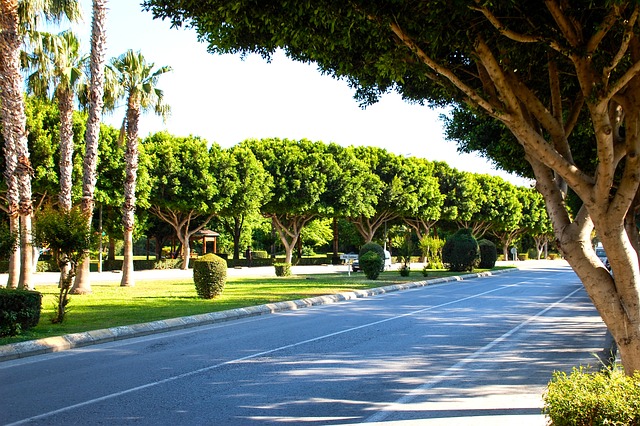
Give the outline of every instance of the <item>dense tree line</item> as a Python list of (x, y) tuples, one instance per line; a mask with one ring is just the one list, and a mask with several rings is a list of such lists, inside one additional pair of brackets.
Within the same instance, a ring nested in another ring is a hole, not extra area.
[[(504, 251), (525, 233), (538, 241), (547, 241), (551, 229), (540, 195), (531, 188), (517, 187), (498, 177), (458, 171), (441, 162), (430, 162), (421, 158), (400, 156), (376, 147), (348, 147), (305, 140), (268, 139), (243, 141), (227, 149), (194, 136), (182, 137), (160, 132), (141, 139), (136, 190), (137, 214), (136, 238), (152, 233), (161, 241), (176, 237), (180, 244), (184, 268), (188, 267), (191, 237), (203, 228), (216, 226), (231, 243), (229, 252), (238, 260), (243, 246), (252, 243), (252, 230), (260, 227), (267, 218), (289, 263), (307, 228), (307, 241), (318, 240), (327, 244), (326, 234), (334, 218), (357, 231), (360, 243), (385, 240), (383, 228), (404, 223), (412, 229), (418, 239), (436, 233), (443, 235), (461, 227), (471, 228), (477, 237), (489, 236), (504, 247)], [(34, 170), (32, 186), (39, 205), (60, 203), (57, 187), (59, 180), (58, 156), (59, 110), (55, 103), (29, 96), (26, 103), (28, 139)], [(124, 201), (123, 183), (126, 177), (125, 147), (119, 144), (120, 130), (104, 124), (100, 133), (97, 166), (96, 200), (103, 212), (103, 229), (111, 241), (124, 239), (118, 214)], [(72, 204), (79, 204), (81, 197), (82, 137), (74, 136)], [(73, 114), (74, 135), (83, 135), (86, 119), (81, 111)], [(158, 231), (158, 220), (167, 224), (163, 231)], [(323, 238), (311, 237), (325, 232)]]

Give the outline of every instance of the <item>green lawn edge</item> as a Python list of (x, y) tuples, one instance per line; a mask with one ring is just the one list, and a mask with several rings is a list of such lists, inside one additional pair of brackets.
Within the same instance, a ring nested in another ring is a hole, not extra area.
[[(92, 283), (93, 293), (85, 295), (72, 295), (67, 316), (63, 324), (52, 324), (50, 320), (54, 312), (54, 303), (58, 290), (55, 285), (44, 285), (37, 288), (43, 295), (41, 318), (37, 326), (18, 335), (0, 338), (0, 346), (15, 343), (95, 330), (215, 312), (260, 305), (387, 286), (402, 283), (434, 280), (439, 278), (460, 275), (462, 273), (431, 269), (426, 277), (419, 271), (414, 271), (407, 277), (401, 277), (397, 271), (382, 272), (377, 280), (369, 280), (361, 273), (318, 274), (271, 278), (233, 277), (228, 279), (222, 295), (210, 300), (198, 298), (192, 280), (139, 280), (134, 287), (120, 287), (119, 282)], [(473, 273), (511, 269), (515, 267), (497, 267), (492, 269), (475, 269)]]

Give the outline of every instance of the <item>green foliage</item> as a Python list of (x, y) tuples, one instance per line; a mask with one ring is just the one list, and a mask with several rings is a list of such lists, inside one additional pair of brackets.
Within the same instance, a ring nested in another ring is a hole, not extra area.
[(443, 261), (451, 271), (461, 272), (462, 271), (471, 271), (478, 263), (480, 256), (478, 244), (476, 240), (472, 235), (469, 229), (464, 228), (459, 230), (446, 241), (443, 248)]
[(480, 253), (480, 259), (479, 268), (490, 269), (494, 267), (497, 260), (497, 250), (496, 245), (492, 242), (486, 239), (482, 239), (478, 241)]
[(8, 225), (4, 222), (0, 224), (0, 259), (7, 259), (14, 252), (17, 247), (18, 237), (16, 234), (11, 233)]
[(359, 261), (361, 261), (362, 256), (368, 252), (372, 251), (378, 255), (383, 261), (384, 262), (385, 257), (384, 248), (378, 244), (377, 243), (369, 242), (371, 243), (367, 243), (362, 246), (359, 252)]
[(359, 261), (360, 267), (363, 271), (367, 278), (373, 280), (377, 279), (381, 271), (384, 267), (384, 257), (382, 257), (374, 250), (370, 250), (359, 256)]
[(60, 291), (57, 303), (57, 314), (51, 319), (55, 324), (63, 321), (66, 314), (66, 307), (69, 302), (68, 293), (71, 288), (71, 284), (76, 272), (77, 265), (86, 250), (91, 248), (91, 231), (87, 225), (88, 220), (79, 207), (75, 207), (68, 212), (53, 209), (50, 205), (37, 214), (33, 234), (34, 244), (39, 247), (49, 247), (58, 264), (60, 271), (64, 271), (69, 266), (68, 273), (61, 275)]
[(17, 335), (37, 325), (39, 321), (41, 309), (42, 294), (38, 292), (32, 291), (16, 290), (0, 288), (0, 337)]
[(226, 282), (227, 270), (227, 262), (217, 255), (210, 253), (198, 258), (193, 264), (193, 278), (197, 293), (200, 298), (211, 299), (222, 293)]
[(576, 369), (569, 375), (563, 372), (555, 372), (543, 398), (545, 403), (543, 410), (555, 426), (622, 425), (629, 426), (640, 426), (640, 372), (635, 372), (634, 376), (627, 376), (619, 369), (602, 372), (588, 372), (582, 368)]
[(424, 257), (426, 262), (431, 262), (440, 261), (442, 257), (442, 249), (444, 245), (445, 241), (437, 237), (425, 236), (419, 242), (419, 247), (421, 252)]
[(400, 276), (404, 277), (408, 277), (410, 274), (410, 266), (406, 264), (404, 264), (400, 266), (399, 271)]
[(283, 263), (276, 263), (274, 264), (276, 276), (280, 277), (284, 277), (292, 275), (291, 274), (291, 263), (285, 262)]

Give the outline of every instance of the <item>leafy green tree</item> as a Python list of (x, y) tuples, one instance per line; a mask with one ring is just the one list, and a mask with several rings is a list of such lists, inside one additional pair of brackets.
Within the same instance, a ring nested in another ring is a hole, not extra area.
[(223, 151), (221, 160), (217, 169), (219, 176), (219, 180), (227, 180), (227, 188), (233, 188), (229, 194), (231, 201), (220, 211), (219, 220), (225, 230), (233, 237), (233, 258), (237, 261), (240, 257), (240, 239), (245, 226), (254, 224), (260, 213), (260, 206), (265, 203), (269, 196), (273, 179), (264, 169), (261, 162), (257, 160), (252, 151), (244, 145), (236, 145)]
[(481, 194), (480, 188), (473, 174), (468, 172), (462, 172), (452, 168), (443, 162), (434, 162), (434, 174), (438, 181), (440, 193), (444, 196), (440, 214), (440, 221), (447, 221), (462, 224), (469, 222), (474, 215), (480, 210)]
[(413, 157), (408, 157), (407, 162), (408, 171), (407, 174), (410, 179), (406, 188), (407, 192), (415, 192), (417, 206), (413, 212), (413, 216), (403, 216), (404, 222), (410, 226), (416, 233), (419, 240), (424, 236), (429, 234), (431, 227), (441, 218), (441, 211), (445, 196), (440, 190), (438, 180), (434, 173), (434, 164), (424, 159)]
[[(636, 95), (640, 86), (640, 72), (638, 2), (628, 0), (595, 3), (546, 1), (543, 6), (536, 2), (454, 2), (424, 3), (354, 1), (347, 3), (330, 0), (311, 2), (271, 2), (260, 5), (248, 0), (195, 2), (175, 2), (167, 0), (147, 0), (143, 3), (158, 17), (169, 18), (174, 25), (190, 24), (213, 52), (257, 52), (268, 58), (279, 47), (295, 60), (316, 62), (321, 71), (349, 81), (363, 104), (374, 102), (382, 92), (397, 90), (406, 99), (440, 105), (463, 105), (477, 115), (485, 115), (502, 123), (514, 137), (497, 139), (496, 143), (519, 143), (536, 179), (536, 187), (544, 197), (559, 248), (579, 276), (618, 345), (627, 375), (640, 369), (640, 267), (634, 245), (638, 240), (637, 229), (632, 227), (640, 182), (640, 132), (633, 131), (640, 125), (640, 103)], [(601, 265), (589, 240), (594, 229), (610, 257), (613, 276)], [(569, 188), (583, 202), (573, 216), (566, 206)], [(591, 167), (576, 162), (577, 153), (588, 153)], [(590, 127), (593, 136), (585, 138), (586, 133), (573, 131)]]
[(327, 190), (331, 198), (330, 203), (333, 207), (333, 248), (334, 262), (340, 262), (338, 255), (339, 245), (338, 222), (340, 218), (363, 217), (372, 217), (375, 213), (375, 207), (380, 193), (381, 185), (379, 178), (370, 170), (366, 162), (358, 157), (356, 150), (353, 146), (343, 147), (331, 142), (327, 147), (327, 153), (333, 157), (337, 166), (329, 175)]
[(430, 172), (430, 165), (426, 162), (413, 158), (406, 158), (392, 154), (383, 149), (375, 147), (355, 147), (356, 156), (366, 163), (366, 168), (378, 179), (370, 179), (374, 183), (370, 186), (376, 195), (371, 206), (373, 210), (364, 211), (358, 216), (353, 216), (349, 219), (354, 223), (366, 242), (370, 242), (379, 228), (387, 222), (400, 218), (413, 219), (412, 223), (420, 229), (421, 219), (426, 220), (437, 217), (442, 198), (439, 192), (437, 180)]
[(117, 76), (118, 83), (122, 90), (122, 97), (126, 98), (126, 115), (122, 127), (126, 131), (125, 170), (123, 214), (124, 252), (121, 286), (133, 286), (133, 233), (135, 221), (136, 197), (136, 187), (138, 167), (138, 128), (141, 113), (151, 109), (157, 114), (165, 118), (169, 115), (170, 107), (164, 103), (163, 91), (158, 88), (158, 81), (163, 74), (171, 71), (170, 66), (164, 66), (154, 70), (154, 63), (148, 63), (141, 53), (129, 50), (111, 62), (112, 68)]
[(183, 269), (187, 270), (190, 257), (190, 237), (206, 226), (214, 215), (226, 204), (223, 200), (225, 190), (218, 185), (213, 170), (222, 156), (220, 146), (213, 144), (210, 153), (206, 141), (196, 137), (177, 137), (164, 132), (158, 132), (144, 140), (143, 145), (151, 164), (150, 173), (153, 190), (150, 199), (150, 211), (159, 218), (172, 226), (182, 246)]
[(285, 263), (291, 263), (293, 250), (305, 225), (316, 217), (331, 216), (334, 211), (334, 197), (327, 189), (328, 177), (338, 167), (333, 158), (326, 153), (326, 145), (321, 142), (313, 142), (306, 140), (296, 141), (275, 139), (246, 140), (241, 144), (247, 146), (262, 163), (265, 169), (274, 180), (270, 198), (261, 206), (261, 211), (264, 216), (270, 218), (285, 249)]
[(38, 213), (38, 217), (34, 229), (34, 240), (38, 246), (48, 246), (57, 262), (61, 272), (60, 289), (57, 305), (56, 315), (52, 320), (55, 324), (64, 321), (67, 306), (69, 302), (68, 296), (76, 271), (77, 265), (86, 250), (90, 249), (91, 241), (91, 233), (86, 226), (87, 220), (80, 208), (68, 210), (58, 210), (48, 207)]
[(536, 246), (537, 259), (540, 259), (543, 250), (546, 244), (553, 240), (553, 228), (545, 207), (545, 203), (541, 194), (533, 188), (520, 188), (519, 196), (522, 206), (522, 219), (520, 225), (524, 232), (532, 237)]

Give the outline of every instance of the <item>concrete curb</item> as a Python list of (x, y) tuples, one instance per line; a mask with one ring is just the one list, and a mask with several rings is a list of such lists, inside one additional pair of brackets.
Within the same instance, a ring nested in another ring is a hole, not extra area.
[(383, 287), (334, 294), (290, 301), (286, 301), (197, 315), (156, 321), (71, 334), (0, 346), (0, 362), (37, 355), (62, 351), (96, 344), (200, 326), (255, 316), (334, 303), (398, 291), (413, 289), (437, 284), (481, 277), (486, 277), (519, 270), (515, 268), (488, 272), (476, 273), (391, 285)]

